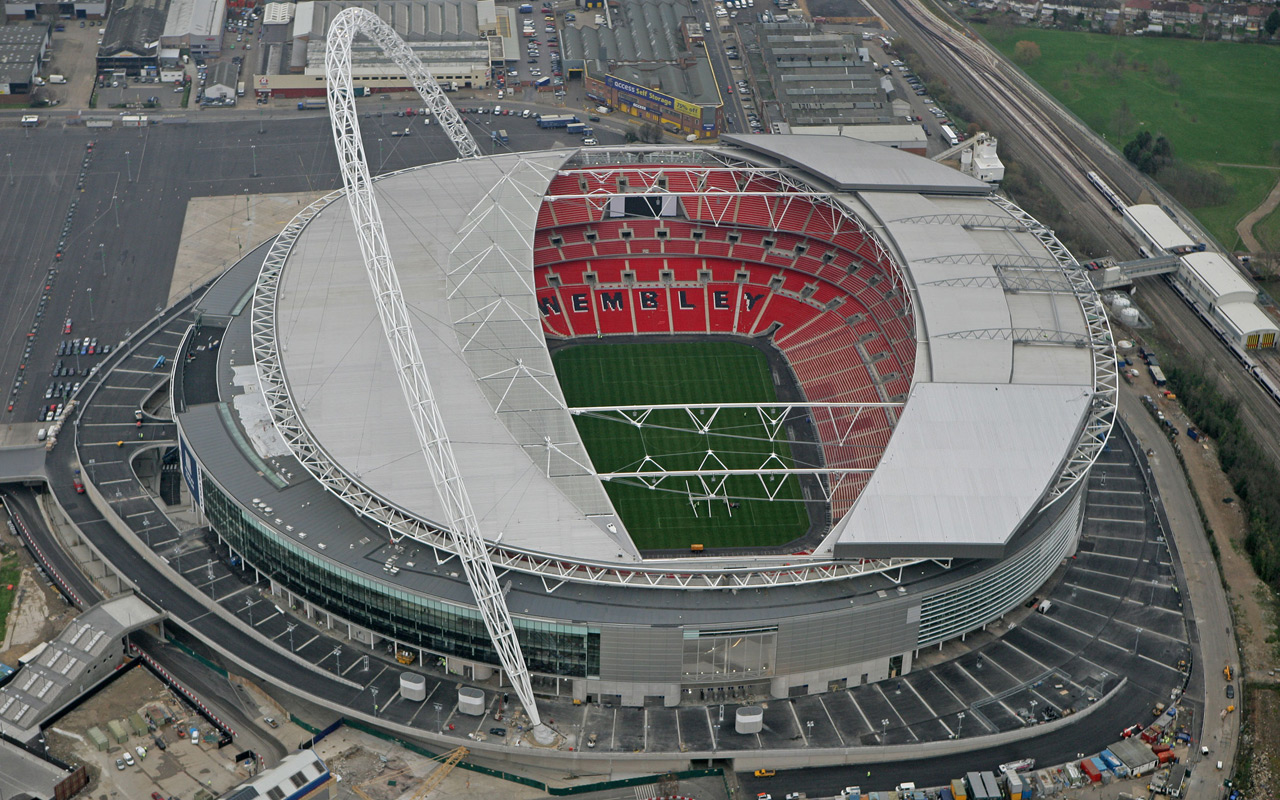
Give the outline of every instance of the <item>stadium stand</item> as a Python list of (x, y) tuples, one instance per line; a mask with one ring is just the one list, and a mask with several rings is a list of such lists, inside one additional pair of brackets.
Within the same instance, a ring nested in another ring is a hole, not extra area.
[[(546, 335), (561, 338), (648, 334), (728, 334), (769, 337), (790, 366), (805, 397), (812, 402), (879, 402), (904, 400), (909, 391), (915, 356), (914, 322), (892, 267), (876, 241), (837, 209), (800, 192), (791, 197), (776, 181), (714, 169), (690, 170), (668, 167), (560, 174), (553, 179), (535, 237), (535, 283)], [(813, 420), (828, 467), (868, 468), (878, 463), (893, 427), (893, 414), (884, 408), (835, 409), (815, 409)], [(656, 198), (664, 191), (709, 193), (680, 199), (680, 216), (616, 216), (609, 198), (616, 193), (649, 191)], [(828, 479), (834, 518), (844, 515), (866, 483), (865, 475), (835, 472)]]

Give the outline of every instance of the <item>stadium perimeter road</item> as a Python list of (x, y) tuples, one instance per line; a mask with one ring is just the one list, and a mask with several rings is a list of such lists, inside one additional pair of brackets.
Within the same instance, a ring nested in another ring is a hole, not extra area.
[[(0, 241), (0, 342), (30, 342), (30, 351), (15, 345), (0, 355), (0, 386), (6, 387), (4, 423), (35, 422), (49, 404), (66, 400), (62, 393), (46, 399), (45, 392), (53, 384), (82, 382), (99, 356), (57, 356), (60, 341), (93, 336), (102, 344), (119, 342), (162, 309), (168, 295), (188, 200), (194, 197), (332, 190), (338, 186), (337, 167), (327, 118), (309, 116), (304, 118), (252, 120), (206, 124), (168, 124), (139, 128), (90, 129), (52, 124), (32, 131), (0, 128)], [(415, 126), (410, 137), (391, 137), (391, 131), (403, 128), (406, 119), (370, 113), (361, 119), (372, 173), (376, 174), (457, 156), (439, 124)], [(531, 150), (578, 144), (564, 131), (541, 131), (529, 120), (511, 119), (512, 147)], [(471, 132), (486, 151), (494, 146), (485, 139), (492, 125), (472, 121)], [(58, 362), (76, 374), (56, 377), (51, 373)], [(621, 141), (621, 135), (601, 132), (602, 141)], [(70, 335), (62, 332), (67, 319), (73, 321)]]

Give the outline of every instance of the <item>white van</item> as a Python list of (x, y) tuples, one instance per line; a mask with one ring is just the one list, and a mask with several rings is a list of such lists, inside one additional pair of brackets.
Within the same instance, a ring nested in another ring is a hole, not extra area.
[(502, 107), (499, 105), (495, 105), (492, 112), (494, 115), (498, 115), (502, 113)]
[(42, 442), (46, 440), (47, 436), (47, 428), (40, 428), (37, 433), (37, 440)]
[(704, 31), (708, 33), (710, 33), (712, 29), (710, 22), (704, 22)]

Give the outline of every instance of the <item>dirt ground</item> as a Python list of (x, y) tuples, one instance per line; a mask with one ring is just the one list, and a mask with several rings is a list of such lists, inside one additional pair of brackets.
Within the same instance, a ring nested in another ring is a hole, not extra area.
[(77, 612), (40, 574), (30, 553), (22, 545), (21, 540), (11, 535), (5, 526), (0, 526), (5, 544), (18, 553), (23, 574), (18, 584), (18, 595), (8, 618), (4, 639), (0, 643), (0, 662), (16, 667), (18, 659), (38, 644), (55, 636)]
[[(249, 773), (230, 761), (231, 749), (220, 751), (207, 740), (192, 746), (184, 732), (190, 725), (198, 725), (203, 732), (208, 730), (207, 724), (188, 710), (168, 688), (145, 669), (139, 667), (131, 670), (61, 719), (49, 729), (48, 742), (51, 753), (66, 762), (87, 764), (92, 779), (84, 796), (96, 800), (116, 800), (120, 798), (145, 798), (157, 790), (166, 796), (189, 798), (218, 795), (245, 779)], [(123, 745), (112, 740), (106, 752), (99, 752), (89, 739), (87, 729), (96, 725), (110, 737), (107, 722), (113, 719), (124, 721), (131, 736)], [(156, 731), (134, 736), (126, 718), (134, 712), (150, 717), (157, 725)], [(114, 763), (126, 753), (135, 758), (135, 764), (122, 771)], [(163, 751), (154, 743), (157, 735), (164, 737), (167, 747)], [(146, 750), (145, 758), (136, 757), (139, 744)]]

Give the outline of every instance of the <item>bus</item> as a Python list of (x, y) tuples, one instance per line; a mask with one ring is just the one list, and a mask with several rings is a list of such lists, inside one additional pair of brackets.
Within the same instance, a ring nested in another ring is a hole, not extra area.
[(949, 125), (942, 125), (940, 128), (942, 135), (948, 142), (951, 146), (955, 146), (959, 144), (960, 140), (953, 128)]

